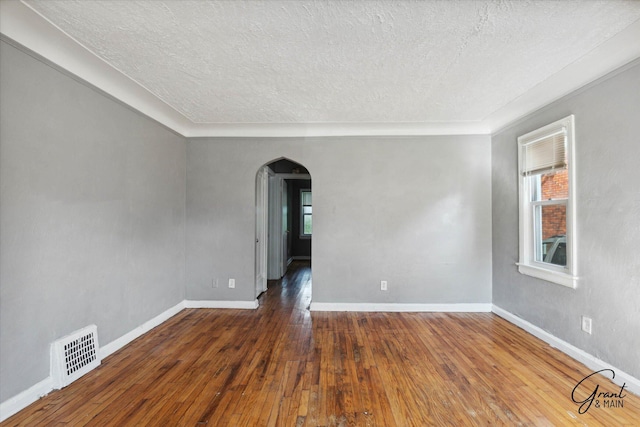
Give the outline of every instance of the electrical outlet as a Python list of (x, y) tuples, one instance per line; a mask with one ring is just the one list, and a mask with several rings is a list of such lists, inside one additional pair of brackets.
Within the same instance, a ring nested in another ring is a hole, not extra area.
[(384, 280), (380, 282), (380, 289), (383, 291), (387, 291), (388, 289), (387, 281), (384, 281)]
[(581, 320), (581, 330), (589, 334), (592, 334), (592, 319), (588, 317), (582, 315)]
[(235, 288), (235, 279), (231, 278), (230, 277), (228, 285), (230, 289), (231, 288)]

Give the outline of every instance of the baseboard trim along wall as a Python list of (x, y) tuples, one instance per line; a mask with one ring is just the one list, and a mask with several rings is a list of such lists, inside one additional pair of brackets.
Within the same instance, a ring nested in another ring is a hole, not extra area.
[(220, 301), (206, 300), (198, 301), (184, 300), (185, 308), (213, 308), (236, 309), (258, 309), (259, 304), (257, 299), (253, 301)]
[[(109, 343), (99, 349), (101, 360), (117, 351), (135, 339), (148, 332), (166, 321), (186, 308), (213, 308), (256, 309), (259, 301), (195, 301), (184, 300), (124, 335)], [(54, 383), (52, 377), (50, 376), (26, 390), (0, 404), (0, 423), (8, 418), (54, 390)]]
[(181, 311), (185, 308), (185, 301), (183, 301), (178, 304), (139, 326), (133, 330), (106, 345), (100, 348), (100, 354), (102, 359), (110, 355), (123, 347), (135, 339), (146, 333), (157, 326), (158, 326)]
[(564, 341), (523, 319), (493, 304), (492, 312), (545, 342), (593, 370), (594, 372), (604, 369), (612, 369), (615, 373), (615, 377), (611, 381), (620, 386), (626, 384), (625, 389), (637, 395), (640, 395), (640, 380), (609, 364), (574, 346)]
[(357, 312), (491, 312), (492, 304), (488, 303), (435, 304), (391, 303), (334, 303), (312, 302), (310, 307), (310, 311)]
[(0, 404), (0, 422), (5, 420), (52, 391), (54, 385), (52, 377), (50, 376), (26, 390), (25, 390), (17, 395), (5, 401)]
[[(462, 304), (408, 304), (386, 303), (316, 303), (310, 305), (310, 311), (375, 312), (492, 312), (513, 324), (521, 328), (595, 371), (603, 369), (611, 369), (615, 371), (616, 375), (613, 382), (619, 385), (626, 384), (625, 389), (640, 396), (640, 380), (562, 340), (521, 318), (495, 305), (482, 303)], [(119, 338), (100, 348), (101, 359), (109, 356), (129, 343), (172, 317), (186, 308), (256, 309), (259, 305), (257, 300), (251, 301), (193, 301), (185, 300), (176, 305)], [(0, 404), (0, 423), (52, 391), (54, 384), (50, 376), (26, 390)]]
[(100, 348), (100, 354), (102, 359), (113, 353), (140, 336), (161, 324), (181, 311), (186, 308), (221, 308), (244, 309), (256, 309), (258, 306), (258, 301), (197, 301), (185, 300), (174, 306), (152, 319), (146, 322), (142, 325), (110, 343)]

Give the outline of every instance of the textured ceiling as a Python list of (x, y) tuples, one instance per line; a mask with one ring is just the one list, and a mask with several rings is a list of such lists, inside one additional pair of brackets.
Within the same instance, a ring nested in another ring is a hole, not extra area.
[(397, 1), (393, 0), (345, 1), (157, 1), (83, 1), (25, 0), (28, 5), (82, 45), (195, 123), (354, 123), (451, 122), (480, 121), (559, 72), (640, 19), (640, 1)]

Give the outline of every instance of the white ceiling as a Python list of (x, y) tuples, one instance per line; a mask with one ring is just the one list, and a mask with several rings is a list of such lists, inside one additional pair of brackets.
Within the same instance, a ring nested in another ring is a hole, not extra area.
[[(390, 0), (332, 1), (250, 0), (220, 1), (83, 1), (27, 0), (4, 8), (30, 25), (18, 31), (4, 19), (0, 31), (42, 54), (43, 48), (29, 45), (36, 31), (46, 40), (49, 59), (187, 136), (244, 135), (419, 133), (488, 133), (640, 56), (640, 1), (408, 1)], [(84, 75), (73, 67), (90, 67)]]

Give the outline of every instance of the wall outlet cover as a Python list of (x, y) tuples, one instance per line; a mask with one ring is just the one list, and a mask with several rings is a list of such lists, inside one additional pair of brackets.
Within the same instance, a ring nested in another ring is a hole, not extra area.
[(593, 333), (592, 332), (592, 319), (588, 317), (582, 315), (581, 320), (581, 327), (583, 331), (589, 334)]

